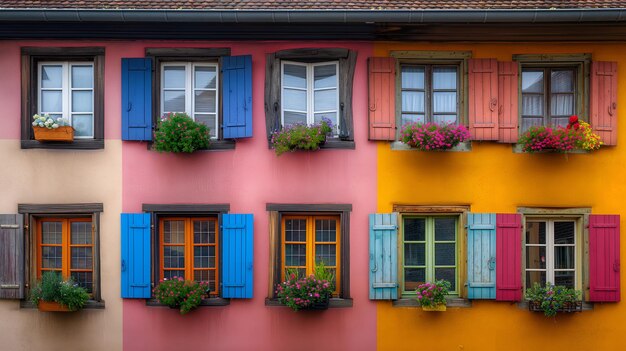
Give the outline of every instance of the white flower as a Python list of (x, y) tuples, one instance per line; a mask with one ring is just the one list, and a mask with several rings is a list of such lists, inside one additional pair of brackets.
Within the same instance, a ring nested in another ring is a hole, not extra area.
[(56, 124), (52, 124), (52, 128), (57, 129), (55, 128), (59, 128), (59, 125), (55, 123)]
[(38, 126), (38, 123), (39, 122), (35, 121), (31, 124), (34, 126)]
[(44, 123), (40, 122), (38, 123), (40, 127), (44, 127)]

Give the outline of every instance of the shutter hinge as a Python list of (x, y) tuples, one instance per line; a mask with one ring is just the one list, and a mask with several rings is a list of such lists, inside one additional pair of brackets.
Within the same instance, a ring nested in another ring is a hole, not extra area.
[(5, 289), (19, 289), (20, 287), (20, 285), (18, 284), (2, 284), (1, 283), (0, 288)]
[(19, 224), (1, 224), (0, 227), (0, 229), (19, 229)]

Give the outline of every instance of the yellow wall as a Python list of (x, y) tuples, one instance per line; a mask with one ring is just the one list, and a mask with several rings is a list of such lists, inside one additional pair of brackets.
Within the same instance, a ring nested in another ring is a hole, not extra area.
[[(511, 146), (489, 142), (472, 142), (472, 152), (428, 152), (392, 150), (388, 142), (378, 143), (378, 212), (390, 212), (394, 203), (425, 205), (446, 205), (469, 204), (472, 212), (486, 212), (515, 213), (518, 206), (541, 207), (591, 207), (594, 214), (622, 214), (621, 226), (625, 220), (626, 138), (626, 105), (618, 100), (618, 146), (605, 148), (589, 154), (527, 154), (513, 153)], [(539, 313), (531, 313), (511, 303), (490, 301), (474, 301), (471, 308), (450, 308), (444, 313), (423, 312), (418, 308), (392, 307), (391, 302), (378, 302), (377, 321), (378, 350), (413, 350), (418, 348), (432, 350), (532, 350), (536, 349), (569, 350), (620, 350), (624, 348), (623, 336), (626, 332), (626, 303), (595, 304), (593, 311), (547, 318)], [(496, 58), (501, 61), (510, 61), (513, 54), (566, 53), (591, 53), (594, 61), (618, 61), (618, 91), (620, 98), (626, 91), (626, 58), (623, 54), (626, 45), (571, 44), (550, 43), (544, 44), (441, 44), (419, 43), (380, 43), (375, 46), (375, 56), (387, 56), (391, 50), (472, 50), (474, 58)], [(626, 253), (626, 240), (621, 240), (621, 251)]]

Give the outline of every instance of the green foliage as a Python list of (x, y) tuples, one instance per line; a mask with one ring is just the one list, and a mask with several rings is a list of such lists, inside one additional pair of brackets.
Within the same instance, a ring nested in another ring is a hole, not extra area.
[(161, 280), (159, 284), (153, 289), (153, 293), (158, 302), (173, 308), (180, 308), (180, 314), (185, 314), (199, 306), (203, 299), (208, 293), (208, 283), (185, 280), (181, 277), (174, 277), (169, 280)]
[(449, 294), (449, 290), (451, 287), (451, 283), (445, 280), (438, 280), (433, 283), (427, 282), (419, 285), (416, 289), (417, 299), (421, 306), (428, 307), (434, 307), (440, 305), (446, 305), (447, 303), (445, 296)]
[(314, 270), (315, 274), (302, 278), (298, 276), (297, 270), (288, 269), (287, 272), (288, 279), (277, 285), (275, 292), (280, 302), (296, 311), (306, 309), (315, 304), (327, 302), (330, 298), (335, 289), (333, 284), (334, 274), (326, 268), (323, 263), (319, 263)]
[(543, 311), (545, 316), (552, 317), (556, 315), (558, 311), (568, 304), (573, 304), (579, 302), (581, 297), (581, 292), (579, 291), (562, 286), (555, 286), (549, 283), (543, 286), (538, 283), (534, 283), (532, 288), (526, 290), (525, 297), (529, 300), (531, 304), (533, 303)]
[(280, 131), (273, 133), (271, 139), (271, 144), (273, 145), (276, 155), (279, 156), (286, 152), (292, 152), (296, 150), (317, 150), (326, 140), (327, 135), (332, 132), (332, 122), (324, 117), (321, 123), (308, 126), (301, 124), (296, 124), (285, 128)]
[(70, 311), (81, 310), (89, 299), (89, 295), (85, 289), (77, 285), (71, 280), (64, 281), (60, 273), (56, 272), (44, 272), (41, 280), (35, 285), (31, 291), (31, 300), (33, 303), (38, 305), (40, 300), (51, 302), (55, 302), (67, 306)]
[(154, 138), (153, 149), (159, 152), (173, 152), (177, 153), (182, 152), (190, 153), (200, 149), (204, 149), (208, 148), (210, 142), (209, 129), (205, 124), (195, 121), (185, 113), (170, 113), (163, 116), (154, 133)]

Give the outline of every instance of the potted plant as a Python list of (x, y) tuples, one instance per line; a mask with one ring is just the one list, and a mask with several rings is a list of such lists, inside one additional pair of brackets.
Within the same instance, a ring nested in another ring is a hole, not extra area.
[(594, 133), (591, 127), (588, 123), (579, 120), (577, 116), (571, 116), (568, 124), (565, 128), (561, 127), (553, 128), (542, 126), (535, 126), (530, 128), (520, 136), (518, 143), (522, 146), (522, 151), (530, 153), (547, 151), (560, 152), (564, 153), (575, 150), (581, 150), (590, 151), (599, 149), (603, 143), (598, 135)]
[(546, 317), (554, 317), (558, 312), (578, 312), (582, 310), (581, 292), (573, 289), (562, 286), (555, 286), (549, 283), (543, 286), (538, 283), (534, 283), (532, 288), (526, 290), (525, 295), (529, 302), (529, 311), (543, 312)]
[(59, 272), (44, 272), (40, 281), (37, 282), (31, 291), (31, 301), (38, 306), (39, 311), (54, 312), (64, 312), (81, 310), (89, 299), (89, 295), (86, 290), (71, 280), (64, 280)]
[(202, 301), (209, 293), (208, 287), (208, 283), (204, 282), (198, 282), (189, 280), (185, 280), (181, 277), (174, 276), (172, 279), (166, 279), (160, 280), (159, 284), (152, 290), (155, 298), (158, 302), (171, 308), (175, 308), (180, 310), (180, 314), (183, 315), (198, 307)]
[(416, 288), (417, 300), (424, 311), (446, 311), (447, 302), (444, 296), (448, 295), (451, 284), (450, 282), (443, 280), (438, 280), (433, 283), (429, 282), (421, 284)]
[(330, 298), (335, 290), (333, 282), (334, 280), (334, 274), (326, 268), (322, 261), (315, 268), (315, 273), (306, 277), (300, 278), (296, 270), (288, 270), (288, 279), (277, 285), (275, 292), (280, 303), (291, 308), (295, 311), (304, 310), (324, 310), (328, 308)]
[(469, 132), (465, 126), (452, 124), (441, 125), (434, 123), (410, 123), (403, 126), (401, 130), (401, 141), (411, 147), (422, 151), (445, 150), (453, 148), (462, 142), (468, 140), (470, 136)]
[(34, 114), (32, 123), (35, 139), (41, 142), (48, 141), (72, 142), (74, 137), (74, 129), (69, 125), (69, 121), (67, 119), (59, 117), (55, 118), (51, 117), (47, 114), (41, 114), (43, 115)]
[(279, 131), (273, 133), (271, 137), (271, 143), (277, 156), (279, 156), (286, 152), (292, 152), (298, 150), (318, 150), (321, 145), (325, 143), (328, 134), (332, 133), (333, 127), (332, 122), (326, 118), (322, 118), (321, 122), (309, 126), (302, 124), (297, 124), (291, 125)]
[(209, 129), (205, 124), (195, 121), (185, 113), (168, 113), (163, 116), (157, 125), (154, 135), (153, 149), (159, 152), (166, 152), (181, 153), (179, 152), (191, 153), (197, 150), (209, 148), (210, 140)]

